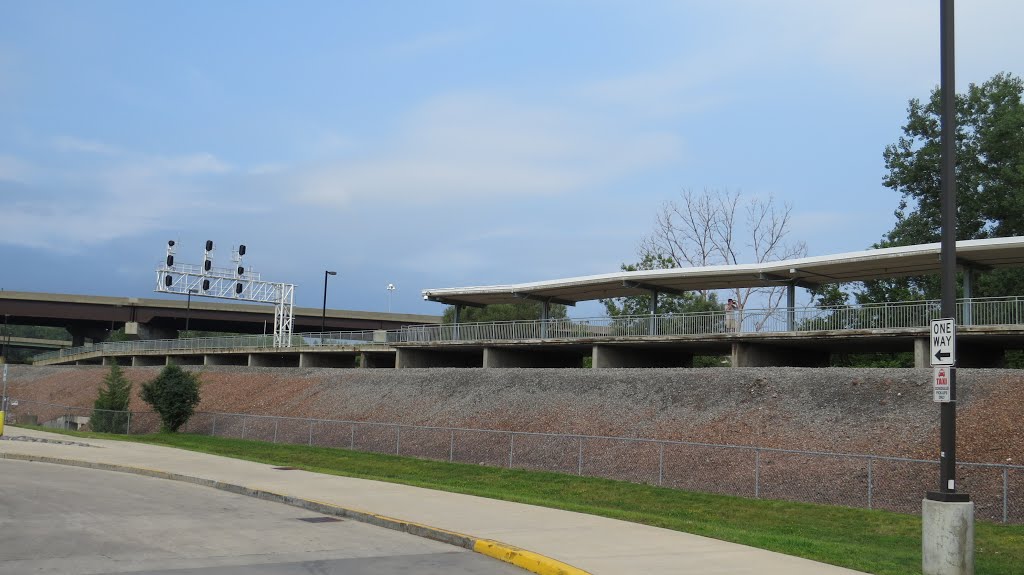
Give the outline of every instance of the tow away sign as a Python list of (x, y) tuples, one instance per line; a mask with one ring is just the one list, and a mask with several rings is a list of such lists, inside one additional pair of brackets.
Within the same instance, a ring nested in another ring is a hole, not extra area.
[(954, 368), (948, 367), (935, 367), (933, 370), (933, 401), (945, 403), (950, 401), (950, 371)]
[(952, 318), (945, 318), (941, 319), (931, 320), (929, 337), (930, 345), (929, 359), (932, 366), (953, 366), (956, 360), (955, 351), (955, 320)]

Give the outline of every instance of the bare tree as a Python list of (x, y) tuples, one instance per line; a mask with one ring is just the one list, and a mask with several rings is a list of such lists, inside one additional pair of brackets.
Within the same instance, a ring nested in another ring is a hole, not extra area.
[[(679, 201), (666, 201), (657, 213), (655, 231), (641, 242), (640, 257), (666, 255), (679, 267), (686, 265), (694, 267), (775, 261), (805, 256), (807, 251), (803, 241), (787, 242), (793, 207), (789, 204), (777, 205), (773, 196), (745, 198), (739, 191), (706, 190), (698, 195), (688, 190), (681, 192)], [(755, 288), (738, 288), (731, 291), (742, 309), (754, 295), (762, 297), (766, 308), (773, 311), (778, 307), (785, 292), (784, 286)], [(701, 290), (702, 296), (707, 297), (708, 290)]]

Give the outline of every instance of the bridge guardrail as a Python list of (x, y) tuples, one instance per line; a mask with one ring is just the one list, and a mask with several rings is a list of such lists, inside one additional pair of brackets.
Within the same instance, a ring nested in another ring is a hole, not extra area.
[[(759, 309), (740, 310), (732, 313), (723, 311), (569, 319), (526, 320), (454, 324), (417, 325), (393, 330), (353, 331), (293, 334), (289, 347), (314, 349), (327, 346), (378, 346), (397, 343), (423, 343), (463, 341), (504, 341), (542, 339), (589, 339), (607, 337), (634, 337), (713, 334), (733, 332), (754, 333), (774, 333), (856, 329), (926, 328), (930, 320), (941, 317), (941, 306), (938, 300), (848, 306)], [(237, 336), (114, 342), (58, 350), (34, 356), (35, 362), (95, 355), (124, 355), (138, 353), (274, 349), (272, 335), (243, 335)], [(1024, 323), (1024, 296), (961, 299), (957, 303), (957, 321), (959, 325), (999, 325)]]

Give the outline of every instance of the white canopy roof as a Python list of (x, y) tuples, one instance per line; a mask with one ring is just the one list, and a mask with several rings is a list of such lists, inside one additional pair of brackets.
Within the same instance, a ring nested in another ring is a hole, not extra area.
[[(613, 273), (517, 284), (422, 290), (425, 299), (451, 304), (480, 305), (518, 302), (525, 298), (571, 305), (581, 301), (646, 294), (653, 290), (668, 293), (684, 291), (776, 286), (792, 283), (806, 287), (827, 284), (940, 273), (940, 243), (933, 243), (753, 264), (729, 265)], [(1024, 237), (957, 241), (956, 255), (960, 266), (981, 269), (1024, 266)]]

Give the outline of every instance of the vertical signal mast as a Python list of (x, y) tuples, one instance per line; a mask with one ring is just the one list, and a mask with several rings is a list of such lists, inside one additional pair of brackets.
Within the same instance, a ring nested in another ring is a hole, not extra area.
[(185, 295), (192, 294), (214, 298), (275, 304), (273, 347), (290, 347), (294, 323), (294, 284), (262, 281), (259, 274), (245, 269), (242, 259), (246, 252), (246, 245), (239, 245), (237, 250), (232, 250), (233, 268), (219, 268), (213, 265), (214, 242), (210, 240), (205, 241), (203, 261), (201, 265), (180, 264), (175, 262), (176, 241), (167, 241), (167, 252), (164, 264), (156, 268), (157, 278), (156, 292)]

